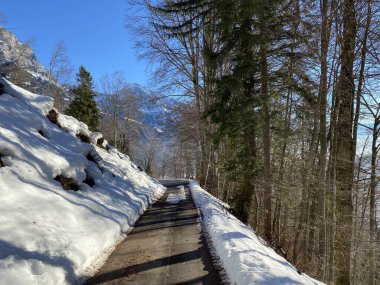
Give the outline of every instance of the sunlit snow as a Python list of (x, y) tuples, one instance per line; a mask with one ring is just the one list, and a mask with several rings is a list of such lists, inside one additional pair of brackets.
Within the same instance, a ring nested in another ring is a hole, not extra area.
[(297, 269), (285, 259), (279, 255), (262, 240), (249, 228), (227, 211), (228, 206), (205, 191), (195, 182), (190, 182), (190, 189), (196, 205), (202, 211), (202, 224), (206, 234), (209, 236), (216, 255), (219, 256), (221, 264), (227, 273), (229, 281), (233, 284), (249, 284), (272, 285), (276, 284), (287, 285), (301, 284), (312, 285), (321, 285), (322, 283), (302, 273), (298, 273)]
[[(52, 123), (45, 116), (52, 108), (53, 102), (52, 98), (31, 93), (1, 79), (7, 94), (0, 94), (0, 271), (0, 284), (72, 284), (82, 277), (92, 275), (103, 263), (116, 244), (122, 239), (149, 204), (163, 194), (164, 188), (135, 166), (126, 155), (120, 153), (105, 141), (103, 143), (104, 148), (100, 148), (95, 144), (102, 134), (90, 132), (86, 125), (71, 117), (59, 114), (58, 119), (59, 126)], [(59, 176), (71, 179), (81, 190), (76, 192), (64, 190), (61, 184), (53, 178)], [(88, 136), (94, 144), (81, 142), (76, 135)]]

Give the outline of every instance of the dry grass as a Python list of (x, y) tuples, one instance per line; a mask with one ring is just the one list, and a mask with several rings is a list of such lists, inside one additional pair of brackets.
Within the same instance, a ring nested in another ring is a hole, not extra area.
[(77, 184), (73, 178), (67, 178), (61, 175), (58, 175), (53, 179), (59, 182), (65, 190), (69, 190), (78, 191), (80, 188), (78, 184)]
[(91, 142), (90, 137), (81, 133), (75, 136), (81, 141), (85, 143), (89, 143)]
[(57, 111), (54, 109), (52, 109), (52, 111), (51, 109), (47, 115), (47, 117), (51, 123), (55, 124), (61, 128), (61, 126), (58, 120), (59, 115)]
[(98, 139), (96, 143), (98, 147), (103, 148), (105, 148), (103, 146), (104, 138), (102, 137)]

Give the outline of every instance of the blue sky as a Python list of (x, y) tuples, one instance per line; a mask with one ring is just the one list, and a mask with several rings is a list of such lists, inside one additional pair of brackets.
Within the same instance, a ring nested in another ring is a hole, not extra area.
[(59, 39), (65, 42), (69, 56), (74, 66), (84, 65), (92, 74), (96, 82), (105, 72), (124, 71), (128, 83), (138, 83), (146, 86), (148, 82), (148, 73), (144, 63), (138, 60), (136, 53), (133, 47), (133, 41), (124, 26), (127, 6), (126, 0), (2, 0), (0, 11), (6, 15), (7, 21), (4, 26), (12, 31), (22, 42), (34, 37), (35, 41), (33, 48), (38, 59), (43, 65), (47, 67), (52, 50)]

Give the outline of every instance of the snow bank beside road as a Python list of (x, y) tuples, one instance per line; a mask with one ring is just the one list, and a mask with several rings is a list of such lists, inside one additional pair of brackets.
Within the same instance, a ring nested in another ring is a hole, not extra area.
[(324, 284), (304, 274), (299, 274), (291, 264), (260, 240), (253, 231), (228, 212), (225, 210), (225, 204), (202, 189), (196, 182), (192, 181), (189, 186), (194, 200), (202, 215), (202, 225), (211, 239), (212, 244), (215, 250), (215, 254), (219, 256), (223, 266), (232, 284), (236, 284), (241, 285), (250, 284), (271, 285), (275, 284), (282, 285), (287, 284), (291, 285), (298, 284), (305, 284), (309, 285), (316, 284), (320, 285)]
[[(76, 135), (89, 136), (93, 142), (101, 136), (89, 131), (86, 125), (69, 116), (58, 114), (59, 127), (48, 120), (45, 115), (52, 108), (53, 102), (51, 98), (31, 93), (0, 78), (0, 82), (5, 86), (6, 94), (0, 94), (0, 284), (74, 284), (81, 277), (93, 274), (105, 259), (112, 248), (130, 229), (149, 204), (163, 194), (164, 188), (136, 167), (127, 156), (120, 153), (105, 142), (106, 149), (79, 140)], [(61, 184), (62, 179), (66, 179), (81, 190), (76, 192), (64, 190)]]

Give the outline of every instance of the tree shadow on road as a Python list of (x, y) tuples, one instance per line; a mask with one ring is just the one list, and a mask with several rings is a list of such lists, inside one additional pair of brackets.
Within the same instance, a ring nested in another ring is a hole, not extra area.
[(125, 267), (94, 276), (87, 281), (86, 285), (95, 284), (99, 284), (117, 279), (122, 278), (128, 277), (129, 275), (136, 274), (140, 272), (147, 271), (156, 268), (174, 264), (179, 263), (186, 262), (192, 260), (201, 258), (200, 254), (198, 249), (191, 251), (175, 255), (157, 259), (150, 261), (145, 262), (138, 264)]

